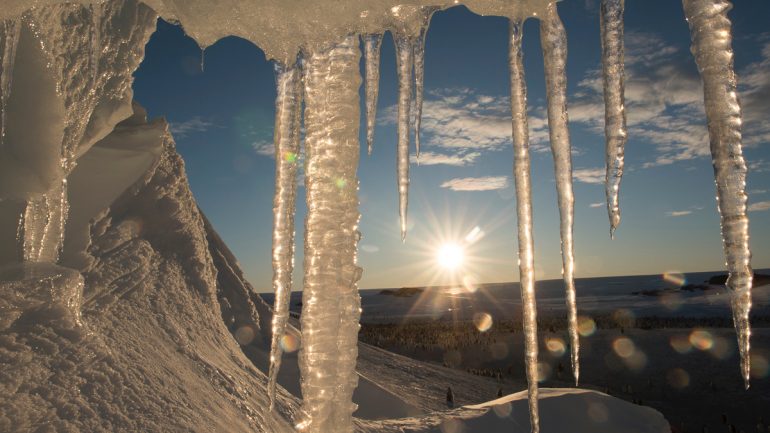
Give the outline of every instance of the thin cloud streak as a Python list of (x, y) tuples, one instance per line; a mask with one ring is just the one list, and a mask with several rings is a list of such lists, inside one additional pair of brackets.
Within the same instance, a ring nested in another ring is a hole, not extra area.
[(485, 177), (477, 177), (457, 178), (446, 181), (440, 185), (441, 187), (450, 189), (454, 191), (488, 191), (505, 189), (508, 185), (508, 178), (505, 176), (487, 176)]
[(169, 130), (175, 138), (183, 138), (193, 133), (205, 132), (216, 126), (212, 121), (204, 119), (199, 116), (196, 116), (186, 121), (170, 123)]

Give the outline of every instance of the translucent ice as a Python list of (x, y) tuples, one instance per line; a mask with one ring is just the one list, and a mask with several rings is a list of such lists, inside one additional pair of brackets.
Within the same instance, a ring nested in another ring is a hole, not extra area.
[(577, 384), (579, 377), (579, 336), (577, 326), (576, 298), (574, 280), (574, 248), (573, 244), (574, 200), (572, 180), (571, 148), (568, 125), (566, 68), (567, 52), (567, 39), (566, 34), (555, 3), (548, 7), (546, 15), (541, 18), (541, 42), (543, 49), (548, 106), (548, 119), (550, 139), (554, 160), (556, 183), (561, 221), (560, 225), (563, 265), (562, 273), (565, 284), (573, 375)]
[(416, 154), (418, 158), (420, 154), (420, 137), (421, 119), (423, 107), (424, 81), (424, 71), (425, 43), (428, 29), (432, 15), (439, 8), (435, 7), (424, 7), (421, 9), (422, 15), (422, 21), (420, 25), (420, 30), (414, 44), (414, 64), (415, 86), (415, 113), (414, 120), (415, 142)]
[(380, 52), (383, 34), (377, 34), (367, 35), (363, 36), (365, 52), (366, 96), (367, 141), (368, 151), (368, 155), (372, 153), (376, 120), (376, 113), (379, 89), (380, 71)]
[(403, 242), (406, 238), (409, 183), (409, 153), (410, 131), (410, 107), (412, 100), (412, 73), (414, 62), (413, 44), (411, 38), (402, 34), (394, 34), (396, 49), (397, 65), (399, 85), (398, 110), (398, 132), (397, 155), (397, 180), (399, 199), (399, 210), (401, 237)]
[(525, 339), (525, 366), (528, 385), (530, 420), (533, 432), (539, 432), (538, 379), (538, 358), (537, 315), (535, 293), (534, 248), (529, 146), (527, 111), (527, 93), (524, 70), (522, 45), (523, 35), (523, 20), (512, 20), (510, 25), (509, 52), (513, 141), (514, 149), (514, 174), (517, 208), (518, 230), (518, 252), (521, 294), (523, 309), (523, 324)]
[(717, 202), (721, 220), (722, 239), (729, 277), (726, 284), (732, 292), (732, 304), (734, 324), (736, 329), (741, 360), (741, 372), (748, 389), (750, 375), (750, 328), (749, 319), (753, 273), (750, 265), (751, 253), (749, 245), (749, 220), (746, 214), (747, 209), (746, 176), (747, 168), (742, 153), (742, 137), (741, 132), (742, 116), (736, 88), (737, 84), (733, 61), (731, 22), (726, 15), (733, 5), (727, 0), (683, 0), (684, 11), (691, 29), (692, 51), (701, 74), (704, 87), (704, 98), (710, 138), (710, 146), (717, 190)]
[(309, 53), (305, 63), (306, 190), (308, 210), (305, 226), (304, 283), (301, 321), (302, 331), (302, 347), (299, 355), (302, 378), (303, 418), (297, 427), (301, 431), (320, 433), (336, 432), (349, 433), (353, 431), (352, 413), (357, 409), (351, 398), (359, 380), (355, 370), (356, 365), (360, 309), (360, 298), (356, 287), (362, 271), (357, 265), (356, 245), (359, 239), (358, 182), (356, 175), (359, 156), (359, 89), (361, 82), (359, 70), (360, 51), (357, 37), (347, 36), (332, 49)]
[(612, 237), (619, 224), (621, 216), (619, 201), (619, 190), (624, 168), (624, 150), (627, 138), (624, 92), (625, 71), (624, 66), (624, 25), (623, 21), (624, 7), (624, 0), (603, 0), (601, 6), (601, 18), (603, 78), (605, 109), (606, 165), (606, 177), (605, 182), (607, 206), (610, 223), (610, 232)]
[(271, 411), (274, 403), (277, 375), (281, 365), (282, 349), (280, 342), (285, 333), (288, 319), (292, 286), (292, 274), (294, 266), (295, 223), (298, 158), (300, 147), (300, 112), (303, 94), (301, 71), (299, 64), (287, 67), (282, 65), (276, 65), (276, 84), (277, 90), (274, 138), (276, 169), (276, 177), (273, 213), (274, 213), (272, 258), (273, 268), (273, 286), (275, 297), (272, 320), (272, 335), (269, 374), (268, 395)]

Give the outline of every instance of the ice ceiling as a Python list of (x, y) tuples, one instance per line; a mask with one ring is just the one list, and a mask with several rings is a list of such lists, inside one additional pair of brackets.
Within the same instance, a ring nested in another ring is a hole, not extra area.
[[(131, 75), (143, 58), (143, 48), (153, 30), (157, 15), (179, 23), (203, 48), (228, 35), (240, 36), (257, 44), (276, 64), (277, 100), (275, 126), (276, 168), (273, 245), (275, 303), (269, 393), (272, 400), (281, 357), (280, 338), (286, 328), (294, 257), (294, 235), (300, 124), (305, 126), (307, 215), (303, 291), (301, 370), (304, 417), (296, 428), (311, 432), (352, 432), (352, 395), (358, 380), (355, 371), (360, 311), (357, 283), (363, 270), (357, 266), (358, 219), (359, 87), (360, 38), (364, 41), (368, 147), (372, 145), (379, 76), (379, 50), (384, 32), (390, 31), (396, 44), (399, 80), (397, 187), (399, 191), (402, 237), (406, 236), (410, 144), (413, 139), (419, 155), (419, 131), (422, 106), (424, 43), (433, 12), (460, 3), (434, 0), (307, 1), (297, 0), (159, 0), (62, 3), (56, 0), (4, 0), (0, 16), (0, 103), (0, 199), (18, 202), (17, 259), (23, 263), (59, 263), (67, 218), (67, 177), (81, 156), (131, 113)], [(538, 432), (537, 373), (538, 354), (526, 83), (522, 50), (524, 19), (539, 18), (546, 75), (549, 127), (560, 212), (564, 282), (567, 297), (573, 372), (576, 382), (579, 376), (579, 342), (576, 326), (572, 224), (574, 205), (566, 87), (567, 36), (558, 13), (557, 3), (549, 0), (466, 0), (461, 2), (476, 13), (510, 18), (509, 52), (514, 158), (513, 167), (517, 200), (519, 268), (524, 309), (525, 353), (533, 431)], [(726, 14), (732, 6), (727, 0), (682, 0), (692, 35), (692, 51), (702, 76), (726, 263), (730, 276), (727, 284), (733, 293), (732, 309), (741, 355), (741, 373), (748, 387), (749, 315), (752, 285), (745, 186), (746, 167), (741, 148), (741, 113), (733, 70), (731, 24)], [(607, 176), (607, 204), (611, 233), (620, 225), (619, 191), (626, 135), (624, 97), (623, 0), (601, 0)]]

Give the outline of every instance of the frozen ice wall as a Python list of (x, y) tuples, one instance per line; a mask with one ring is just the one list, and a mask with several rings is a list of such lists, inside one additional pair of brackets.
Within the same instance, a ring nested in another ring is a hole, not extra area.
[(148, 6), (134, 1), (89, 4), (54, 4), (29, 10), (19, 16), (6, 18), (3, 22), (0, 41), (2, 60), (0, 74), (2, 109), (2, 143), (0, 149), (0, 199), (13, 200), (24, 203), (18, 219), (17, 242), (5, 248), (15, 248), (16, 259), (28, 262), (57, 262), (62, 245), (68, 209), (67, 198), (67, 176), (77, 164), (77, 159), (114, 129), (115, 125), (132, 114), (132, 74), (143, 58), (144, 46), (154, 30), (156, 14)]

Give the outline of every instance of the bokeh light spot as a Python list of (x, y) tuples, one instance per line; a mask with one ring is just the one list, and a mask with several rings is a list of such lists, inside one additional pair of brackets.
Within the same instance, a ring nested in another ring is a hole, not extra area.
[(551, 374), (552, 374), (552, 370), (551, 366), (547, 363), (543, 362), (539, 362), (538, 365), (538, 382), (542, 382), (550, 378)]
[(670, 338), (670, 345), (677, 353), (682, 354), (686, 354), (692, 351), (692, 347), (688, 335), (675, 335)]
[(550, 338), (546, 338), (545, 343), (547, 350), (552, 354), (560, 358), (564, 354), (566, 350), (566, 346), (564, 342), (561, 338), (554, 337)]
[(636, 350), (635, 346), (632, 340), (626, 337), (619, 337), (614, 340), (612, 345), (615, 353), (622, 358), (628, 358), (632, 356)]
[(250, 344), (254, 339), (256, 335), (254, 328), (250, 325), (245, 325), (240, 327), (236, 330), (235, 335), (236, 340), (240, 345), (244, 346)]
[(663, 280), (676, 286), (680, 287), (686, 284), (686, 278), (684, 274), (680, 272), (676, 271), (668, 271), (663, 273)]
[(693, 347), (703, 351), (711, 349), (714, 345), (714, 341), (710, 332), (700, 329), (694, 329), (690, 335), (689, 340)]
[(280, 345), (283, 351), (287, 353), (292, 353), (299, 349), (299, 339), (295, 336), (291, 334), (287, 333), (280, 340)]
[(768, 358), (761, 354), (757, 353), (752, 353), (751, 358), (751, 376), (756, 379), (762, 379), (768, 377), (768, 372), (770, 372), (770, 363), (768, 362)]
[(473, 322), (476, 328), (481, 332), (485, 332), (491, 329), (493, 324), (493, 320), (491, 315), (487, 313), (476, 313), (473, 317)]
[(578, 321), (578, 330), (581, 336), (586, 337), (593, 335), (596, 331), (596, 325), (595, 321), (591, 318), (586, 316), (579, 316)]

